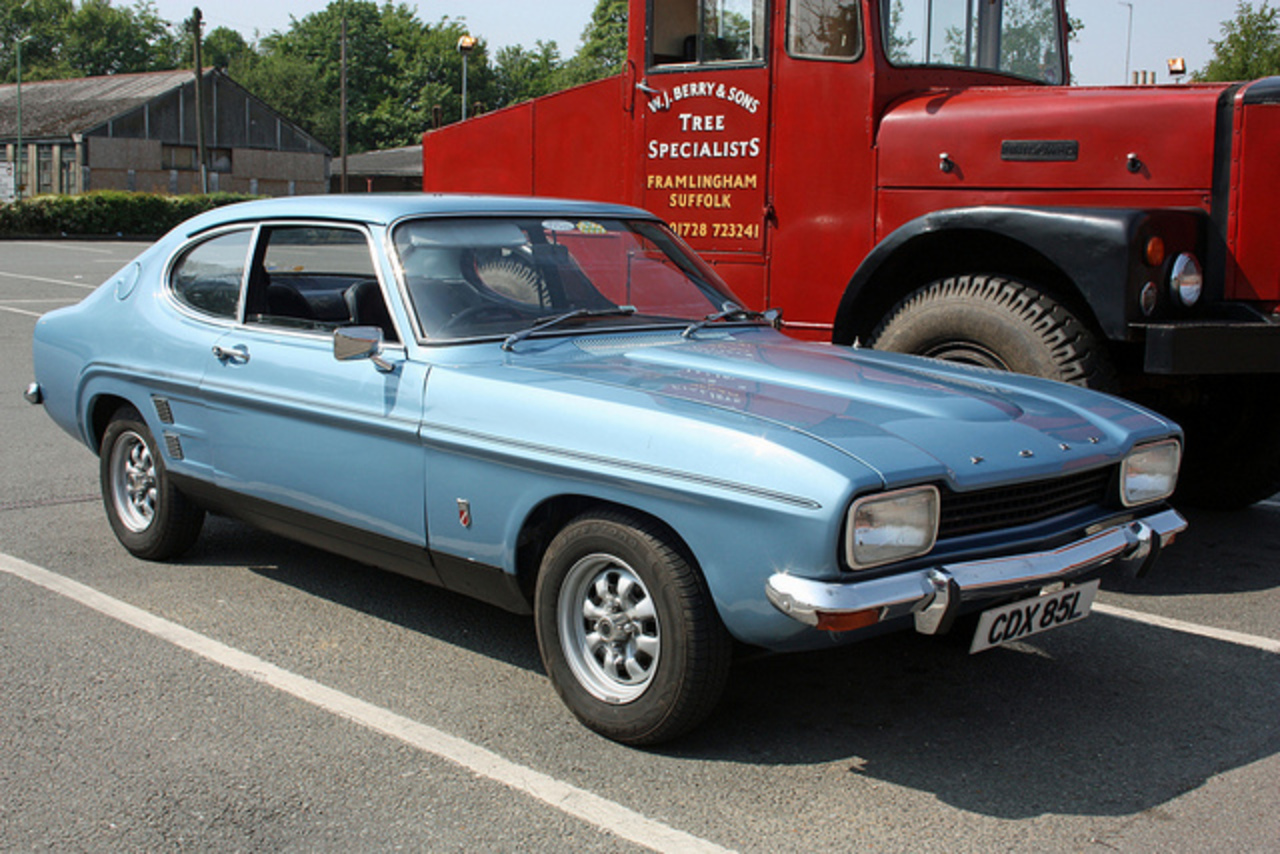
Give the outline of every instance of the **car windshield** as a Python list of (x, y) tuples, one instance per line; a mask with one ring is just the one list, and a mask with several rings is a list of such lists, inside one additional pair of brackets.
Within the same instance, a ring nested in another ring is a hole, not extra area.
[(392, 235), (408, 293), (422, 336), (430, 341), (509, 335), (566, 314), (561, 323), (547, 324), (547, 330), (593, 326), (685, 325), (740, 303), (709, 267), (689, 251), (663, 226), (652, 221), (552, 216), (524, 217), (425, 218), (403, 222)]

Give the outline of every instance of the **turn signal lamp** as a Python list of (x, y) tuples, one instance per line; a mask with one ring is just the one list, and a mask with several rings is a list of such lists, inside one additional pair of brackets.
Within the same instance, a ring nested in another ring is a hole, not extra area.
[(1164, 241), (1159, 237), (1150, 237), (1146, 243), (1144, 249), (1144, 259), (1147, 265), (1153, 267), (1160, 267), (1166, 258)]

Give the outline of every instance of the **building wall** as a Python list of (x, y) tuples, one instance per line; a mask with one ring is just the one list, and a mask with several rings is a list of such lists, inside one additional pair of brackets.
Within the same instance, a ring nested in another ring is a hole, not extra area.
[[(82, 171), (84, 191), (110, 189), (167, 194), (201, 193), (200, 171), (195, 166), (194, 154), (182, 146), (169, 146), (159, 140), (106, 137), (85, 137), (86, 159)], [(244, 148), (219, 149), (209, 160), (214, 165), (208, 175), (210, 192), (233, 192), (277, 196), (322, 193), (328, 190), (327, 157), (319, 153), (270, 151)], [(180, 168), (173, 168), (173, 163), (184, 162)], [(190, 153), (191, 157), (174, 157)]]

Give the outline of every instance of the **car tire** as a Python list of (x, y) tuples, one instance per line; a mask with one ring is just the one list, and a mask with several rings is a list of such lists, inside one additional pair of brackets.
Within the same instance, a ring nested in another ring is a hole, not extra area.
[(619, 513), (602, 512), (577, 517), (558, 533), (544, 555), (535, 593), (535, 618), (540, 652), (549, 677), (565, 704), (587, 727), (608, 738), (631, 745), (651, 745), (683, 735), (707, 717), (721, 697), (730, 669), (732, 646), (700, 573), (668, 534), (659, 527)]
[(872, 333), (869, 344), (878, 349), (921, 355), (990, 368), (1011, 371), (1106, 390), (1114, 386), (1114, 370), (1091, 330), (1065, 307), (1036, 286), (1010, 278), (988, 275), (965, 275), (936, 280), (899, 301)]
[(149, 560), (167, 560), (181, 555), (195, 543), (203, 526), (204, 510), (194, 504), (172, 484), (153, 437), (137, 411), (129, 406), (115, 412), (104, 434), (100, 448), (100, 484), (107, 516), (114, 533), (123, 546), (135, 556)]

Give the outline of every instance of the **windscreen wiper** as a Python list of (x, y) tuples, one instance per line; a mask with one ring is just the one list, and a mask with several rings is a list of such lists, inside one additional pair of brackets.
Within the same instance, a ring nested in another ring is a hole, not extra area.
[(544, 319), (530, 326), (510, 334), (503, 342), (501, 349), (509, 352), (515, 344), (537, 332), (557, 325), (568, 320), (581, 317), (618, 316), (628, 316), (634, 314), (637, 309), (633, 306), (618, 306), (606, 309), (592, 309), (580, 308)]
[(696, 331), (713, 323), (729, 320), (763, 320), (768, 322), (776, 328), (781, 322), (781, 312), (776, 309), (771, 309), (765, 312), (760, 312), (747, 309), (734, 303), (726, 303), (723, 310), (710, 314), (686, 327), (680, 336), (684, 338), (691, 338)]

